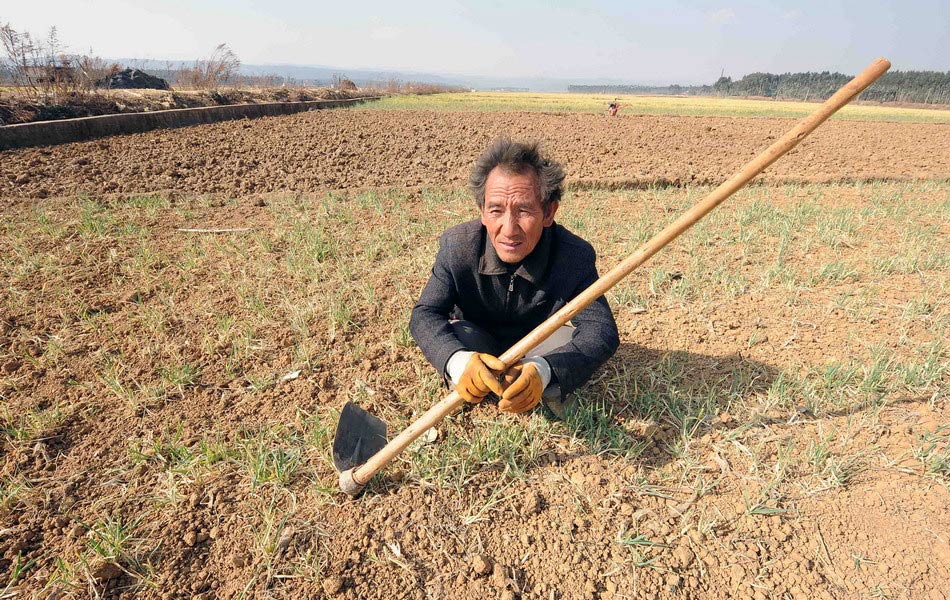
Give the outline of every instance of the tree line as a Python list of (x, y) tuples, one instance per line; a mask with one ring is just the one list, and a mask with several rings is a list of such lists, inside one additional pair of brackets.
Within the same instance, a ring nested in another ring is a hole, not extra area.
[[(720, 77), (713, 85), (686, 86), (674, 84), (667, 86), (619, 85), (570, 85), (568, 91), (574, 93), (633, 94), (716, 96), (754, 96), (772, 98), (824, 101), (854, 76), (825, 71), (777, 74), (757, 72), (748, 74), (737, 80), (727, 77)], [(860, 95), (858, 99), (882, 102), (904, 102), (934, 104), (950, 104), (950, 72), (928, 71), (894, 71), (886, 73)]]

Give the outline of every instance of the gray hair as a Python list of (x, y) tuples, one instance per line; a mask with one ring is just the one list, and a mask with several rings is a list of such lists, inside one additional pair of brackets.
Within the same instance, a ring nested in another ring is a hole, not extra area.
[(564, 171), (558, 163), (542, 155), (536, 143), (526, 143), (513, 141), (508, 138), (500, 138), (495, 140), (475, 162), (469, 181), (469, 186), (473, 193), (479, 209), (483, 209), (485, 198), (485, 189), (488, 176), (494, 168), (499, 167), (511, 174), (521, 174), (532, 171), (536, 176), (539, 183), (540, 199), (543, 210), (547, 213), (552, 203), (561, 201), (563, 189)]

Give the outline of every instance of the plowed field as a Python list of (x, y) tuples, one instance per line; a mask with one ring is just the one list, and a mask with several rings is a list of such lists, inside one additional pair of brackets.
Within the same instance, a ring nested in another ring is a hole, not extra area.
[[(0, 163), (0, 195), (31, 198), (80, 193), (139, 193), (160, 190), (234, 194), (288, 190), (298, 191), (389, 186), (404, 187), (464, 185), (473, 158), (498, 134), (539, 140), (565, 163), (572, 181), (581, 185), (717, 184), (795, 124), (793, 120), (758, 118), (632, 116), (610, 119), (600, 115), (561, 115), (526, 113), (453, 113), (414, 111), (318, 111), (304, 114), (255, 121), (227, 122), (191, 129), (158, 131), (91, 142), (3, 153)], [(761, 177), (763, 181), (808, 181), (815, 182), (950, 177), (950, 124), (830, 121)]]
[(833, 121), (607, 295), (622, 334), (620, 350), (579, 394), (577, 406), (562, 423), (541, 414), (506, 416), (487, 403), (459, 412), (383, 472), (357, 501), (339, 494), (329, 452), (337, 413), (347, 400), (357, 401), (399, 430), (445, 393), (407, 331), (408, 314), (429, 273), (440, 231), (477, 214), (464, 188), (469, 165), (496, 134), (540, 139), (571, 175), (558, 221), (593, 243), (604, 272), (791, 125), (787, 120), (584, 115), (324, 111), (241, 123), (227, 123), (0, 154), (0, 487), (0, 586), (4, 597), (83, 598), (775, 598), (947, 598), (950, 594), (950, 378), (946, 343), (950, 329), (950, 126)]

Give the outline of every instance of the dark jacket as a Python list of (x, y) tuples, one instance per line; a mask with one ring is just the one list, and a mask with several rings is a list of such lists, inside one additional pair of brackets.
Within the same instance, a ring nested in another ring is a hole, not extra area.
[[(508, 348), (598, 279), (595, 263), (595, 252), (590, 244), (558, 224), (545, 228), (536, 248), (513, 272), (497, 255), (479, 219), (452, 227), (443, 233), (432, 274), (412, 312), (409, 330), (426, 357), (443, 376), (449, 358), (457, 351), (466, 349), (453, 333), (448, 322), (450, 318), (465, 319), (488, 330)], [(568, 394), (586, 381), (616, 350), (619, 344), (617, 328), (606, 299), (601, 297), (572, 319), (575, 328), (571, 342), (544, 356), (552, 368), (554, 379), (560, 386), (562, 395)]]

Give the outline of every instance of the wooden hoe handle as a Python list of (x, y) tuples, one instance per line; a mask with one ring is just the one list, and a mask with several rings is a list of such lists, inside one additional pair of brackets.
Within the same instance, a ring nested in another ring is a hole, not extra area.
[[(674, 239), (693, 225), (783, 155), (793, 148), (834, 113), (849, 102), (890, 68), (890, 61), (880, 57), (827, 100), (814, 112), (744, 166), (740, 170), (657, 234), (636, 251), (600, 278), (584, 291), (547, 319), (498, 358), (509, 366), (522, 359), (529, 350), (543, 341)], [(357, 494), (370, 479), (421, 434), (458, 409), (465, 402), (454, 390), (410, 425), (365, 463), (340, 475), (340, 488), (351, 495)]]

